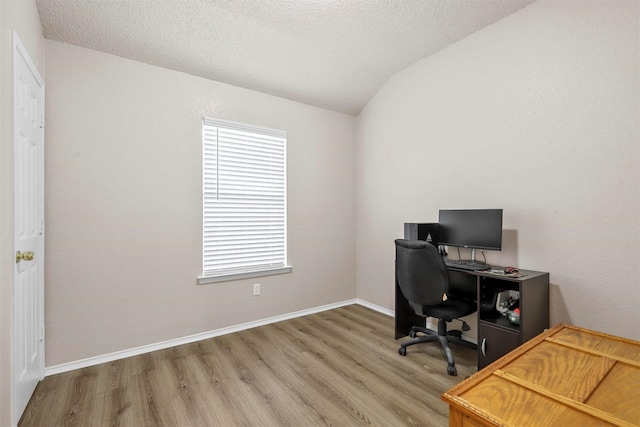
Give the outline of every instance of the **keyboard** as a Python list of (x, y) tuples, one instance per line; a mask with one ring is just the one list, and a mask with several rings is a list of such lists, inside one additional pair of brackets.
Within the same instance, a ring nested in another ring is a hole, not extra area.
[(460, 269), (473, 271), (477, 271), (490, 270), (491, 266), (487, 264), (482, 263), (474, 262), (470, 260), (463, 260), (444, 258), (445, 265), (448, 267)]

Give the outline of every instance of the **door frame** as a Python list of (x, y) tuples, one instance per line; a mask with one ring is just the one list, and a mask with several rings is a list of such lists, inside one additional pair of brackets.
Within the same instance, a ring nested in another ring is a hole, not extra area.
[[(16, 174), (18, 166), (17, 162), (16, 147), (18, 143), (18, 118), (16, 112), (16, 80), (18, 61), (22, 60), (37, 81), (42, 98), (42, 112), (40, 124), (42, 131), (42, 143), (44, 144), (44, 122), (45, 82), (31, 58), (26, 48), (15, 30), (12, 30), (12, 98), (13, 128), (12, 133), (14, 156), (13, 165), (14, 169), (13, 178), (14, 199), (13, 204), (13, 237), (14, 253), (21, 248), (16, 248), (16, 199), (17, 189)], [(45, 370), (44, 319), (44, 158), (38, 161), (38, 184), (37, 198), (38, 210), (42, 210), (37, 248), (38, 263), (37, 304), (38, 317), (37, 328), (39, 361), (37, 374), (41, 381), (44, 377)], [(11, 419), (12, 425), (17, 425), (24, 409), (18, 408), (17, 390), (18, 364), (16, 358), (16, 347), (19, 342), (18, 337), (21, 332), (17, 330), (19, 324), (18, 317), (20, 313), (16, 304), (16, 290), (17, 282), (16, 271), (14, 267), (12, 283), (12, 303), (11, 351)], [(42, 149), (44, 154), (44, 145)]]

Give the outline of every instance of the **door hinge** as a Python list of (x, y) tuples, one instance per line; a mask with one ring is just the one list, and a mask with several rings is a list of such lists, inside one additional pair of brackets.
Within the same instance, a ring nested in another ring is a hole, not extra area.
[(41, 220), (40, 229), (40, 233), (38, 234), (43, 235), (44, 233), (44, 220)]
[(42, 128), (44, 128), (44, 115), (42, 114), (40, 118), (40, 123), (39, 127)]
[(40, 341), (44, 341), (45, 335), (44, 326), (41, 326), (40, 331)]

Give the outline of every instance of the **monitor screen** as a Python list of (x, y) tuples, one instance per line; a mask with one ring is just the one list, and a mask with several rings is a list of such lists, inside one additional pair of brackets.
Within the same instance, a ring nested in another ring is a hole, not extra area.
[(438, 243), (441, 245), (492, 250), (501, 250), (502, 236), (502, 221), (503, 213), (502, 209), (476, 209), (472, 210), (439, 210), (439, 222)]

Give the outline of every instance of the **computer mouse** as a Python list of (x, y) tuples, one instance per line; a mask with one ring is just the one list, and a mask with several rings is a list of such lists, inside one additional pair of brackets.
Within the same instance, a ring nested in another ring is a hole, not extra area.
[(507, 274), (518, 273), (519, 270), (517, 268), (513, 267), (505, 267), (504, 272)]

